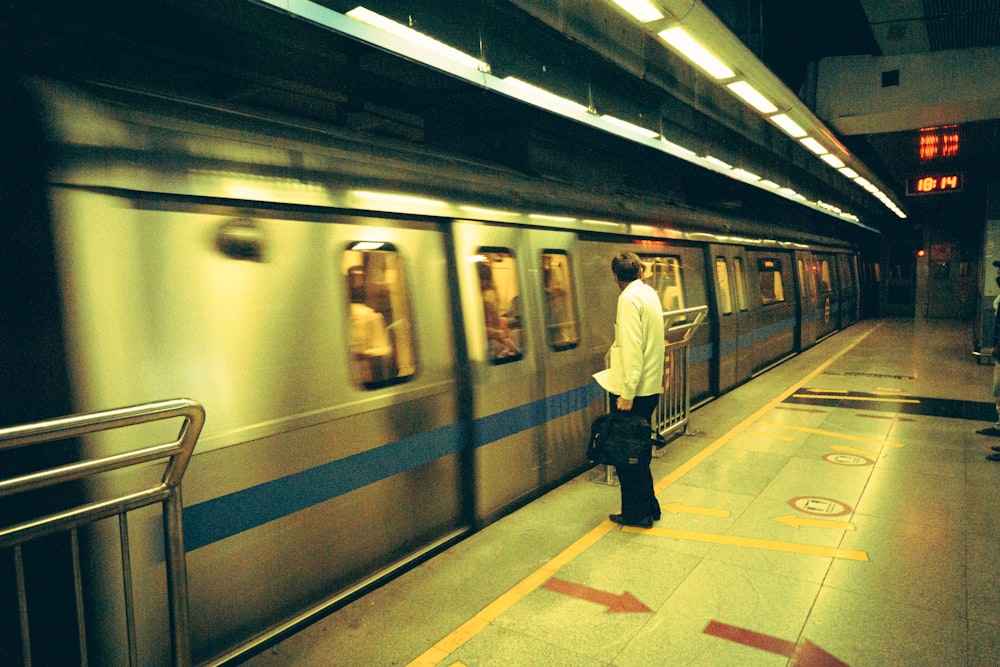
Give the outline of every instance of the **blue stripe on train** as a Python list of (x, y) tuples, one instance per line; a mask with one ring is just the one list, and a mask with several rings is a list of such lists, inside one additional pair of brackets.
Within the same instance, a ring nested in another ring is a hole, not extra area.
[[(415, 435), (383, 446), (185, 508), (183, 517), (185, 548), (190, 551), (283, 517), (459, 451), (462, 445), (460, 429), (456, 423)], [(595, 381), (584, 386), (478, 419), (474, 423), (474, 447), (483, 446), (557, 418), (582, 410), (594, 401), (603, 399), (604, 393)], [(723, 342), (722, 354), (731, 354), (737, 345), (745, 347), (753, 342), (794, 327), (794, 320), (783, 320), (734, 341)], [(712, 355), (711, 344), (705, 344), (691, 349), (691, 366), (708, 361)]]
[[(462, 448), (459, 424), (450, 424), (434, 430), (414, 435), (380, 447), (184, 508), (183, 519), (185, 549), (190, 551), (324, 502), (333, 498), (457, 452)], [(582, 410), (605, 395), (595, 381), (585, 386), (476, 420), (474, 446), (479, 447), (554, 419)]]

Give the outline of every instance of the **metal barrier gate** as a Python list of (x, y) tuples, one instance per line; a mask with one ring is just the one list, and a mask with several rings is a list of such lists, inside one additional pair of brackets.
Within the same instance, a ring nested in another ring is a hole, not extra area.
[(708, 306), (700, 306), (691, 308), (664, 313), (665, 347), (664, 374), (664, 385), (658, 406), (652, 417), (653, 432), (663, 441), (685, 431), (689, 420), (690, 396), (688, 377), (687, 373), (690, 359), (690, 339), (707, 315)]
[(191, 664), (185, 551), (183, 546), (180, 483), (204, 423), (205, 415), (202, 405), (184, 398), (89, 414), (76, 415), (14, 427), (0, 429), (0, 450), (18, 448), (167, 419), (184, 418), (177, 440), (168, 443), (148, 446), (119, 454), (87, 459), (10, 478), (0, 478), (0, 497), (12, 496), (65, 482), (95, 477), (100, 474), (169, 457), (160, 482), (149, 488), (83, 504), (0, 529), (0, 556), (12, 551), (22, 663), (31, 666), (32, 647), (29, 623), (29, 604), (22, 549), (28, 542), (61, 533), (69, 533), (79, 651), (82, 666), (88, 662), (82, 576), (78, 531), (82, 526), (118, 515), (126, 630), (130, 665), (138, 665), (135, 608), (133, 596), (127, 513), (155, 503), (162, 503), (167, 595), (173, 665), (186, 666)]

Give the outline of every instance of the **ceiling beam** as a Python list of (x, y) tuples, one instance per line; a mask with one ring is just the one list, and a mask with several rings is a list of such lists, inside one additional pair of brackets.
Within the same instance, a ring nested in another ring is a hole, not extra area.
[(843, 135), (873, 134), (910, 130), (933, 125), (963, 123), (1000, 118), (1000, 47), (989, 47), (892, 56), (852, 56), (822, 59), (819, 64), (817, 87), (817, 113)]
[(912, 53), (922, 53), (930, 50), (929, 38), (924, 21), (925, 15), (922, 0), (861, 0), (861, 4), (867, 16), (873, 34), (884, 56)]

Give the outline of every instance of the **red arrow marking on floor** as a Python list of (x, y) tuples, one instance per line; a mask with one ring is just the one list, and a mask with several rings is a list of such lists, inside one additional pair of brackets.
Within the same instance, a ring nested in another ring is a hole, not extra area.
[(825, 651), (805, 638), (799, 643), (792, 642), (749, 630), (710, 620), (703, 633), (790, 658), (792, 666), (799, 667), (850, 667)]
[(606, 606), (608, 613), (637, 612), (653, 612), (646, 606), (628, 592), (618, 595), (598, 590), (579, 584), (551, 577), (542, 587), (558, 593)]

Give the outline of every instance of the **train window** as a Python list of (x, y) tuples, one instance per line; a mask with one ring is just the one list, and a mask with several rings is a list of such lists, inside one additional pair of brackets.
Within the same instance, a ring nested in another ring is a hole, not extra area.
[(490, 248), (480, 247), (473, 259), (481, 294), (486, 332), (486, 340), (489, 360), (496, 365), (522, 359), (522, 308), (514, 255), (508, 248)]
[(662, 307), (665, 312), (685, 309), (681, 270), (680, 257), (663, 256), (647, 257), (642, 257), (643, 271), (642, 280), (655, 289), (660, 298)]
[(748, 307), (742, 257), (737, 257), (733, 259), (734, 279), (734, 285), (736, 294), (737, 306), (740, 311), (746, 311)]
[(806, 282), (804, 264), (803, 260), (800, 257), (797, 261), (797, 265), (799, 284), (803, 295), (811, 295), (808, 290), (808, 283)]
[(817, 280), (818, 266), (815, 258), (811, 257), (807, 261), (807, 273), (809, 292), (810, 296), (814, 297), (817, 293)]
[(576, 315), (577, 311), (569, 260), (567, 252), (558, 250), (544, 250), (541, 255), (544, 298), (545, 320), (548, 343), (553, 350), (560, 351), (575, 348), (579, 343), (579, 325)]
[(409, 296), (405, 287), (402, 259), (393, 245), (379, 242), (358, 242), (350, 245), (343, 255), (342, 268), (348, 291), (350, 326), (349, 348), (351, 355), (350, 367), (352, 380), (358, 387), (373, 389), (407, 381), (415, 374), (415, 354), (412, 340)]
[(853, 270), (853, 261), (849, 256), (844, 255), (840, 256), (841, 276), (844, 289), (849, 291), (853, 289), (855, 280), (855, 274)]
[(730, 287), (730, 283), (727, 263), (725, 259), (720, 257), (715, 260), (716, 274), (716, 283), (720, 312), (724, 315), (732, 314), (733, 310), (732, 297)]
[(782, 279), (782, 275), (781, 260), (774, 258), (762, 258), (758, 260), (758, 270), (762, 304), (766, 305), (785, 301), (784, 290)]
[(819, 283), (819, 293), (823, 294), (832, 292), (832, 286), (830, 260), (827, 258), (823, 258), (819, 260), (819, 269), (818, 273)]

